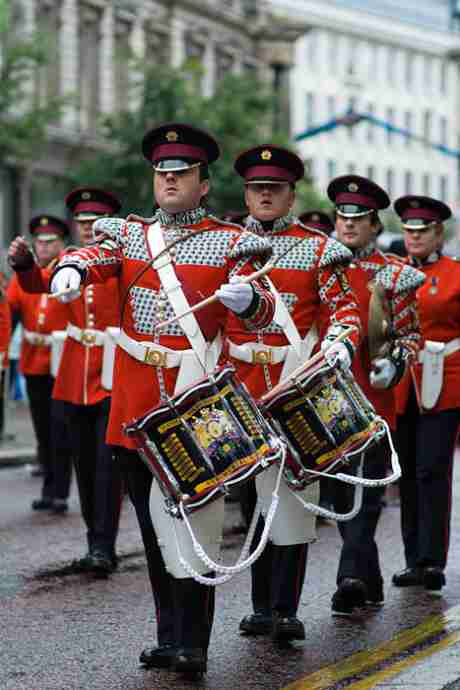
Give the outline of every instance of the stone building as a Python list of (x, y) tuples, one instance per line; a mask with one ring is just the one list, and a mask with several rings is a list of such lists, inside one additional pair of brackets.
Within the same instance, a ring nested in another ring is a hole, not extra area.
[(32, 97), (43, 103), (55, 96), (70, 94), (74, 97), (60, 119), (49, 126), (46, 153), (23, 170), (12, 164), (0, 170), (0, 246), (5, 246), (11, 237), (24, 230), (23, 226), (31, 214), (43, 212), (61, 214), (65, 212), (62, 201), (69, 188), (68, 171), (83, 152), (97, 151), (96, 122), (100, 116), (115, 112), (125, 102), (131, 78), (130, 64), (126, 57), (133, 52), (148, 62), (180, 66), (188, 58), (194, 57), (204, 65), (202, 88), (205, 95), (211, 95), (217, 80), (229, 71), (257, 70), (279, 85), (289, 63), (293, 41), (302, 30), (274, 20), (265, 3), (257, 0), (13, 0), (15, 24), (18, 30), (27, 32), (42, 31), (48, 38), (47, 47), (50, 60), (29, 84)]
[[(415, 135), (404, 136), (365, 121), (353, 127), (341, 127), (298, 142), (300, 150), (309, 161), (311, 174), (319, 190), (324, 194), (329, 180), (338, 175), (352, 173), (368, 176), (384, 186), (393, 198), (408, 193), (431, 195), (442, 199), (460, 211), (459, 171), (460, 167), (460, 10), (453, 0), (333, 0), (271, 0), (271, 7), (288, 16), (308, 23), (310, 30), (296, 42), (294, 67), (291, 71), (291, 123), (294, 136), (344, 114), (349, 109), (372, 116)], [(429, 145), (444, 147), (444, 152)]]

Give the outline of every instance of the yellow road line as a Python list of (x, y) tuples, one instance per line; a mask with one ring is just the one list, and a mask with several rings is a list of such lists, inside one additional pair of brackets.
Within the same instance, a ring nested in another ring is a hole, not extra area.
[(408, 649), (421, 643), (429, 638), (443, 633), (448, 634), (455, 634), (460, 628), (460, 606), (456, 606), (439, 615), (430, 617), (417, 626), (400, 633), (390, 640), (372, 649), (362, 651), (305, 677), (286, 686), (283, 690), (326, 690), (344, 679), (353, 677), (360, 673), (367, 671)]
[(385, 669), (373, 674), (367, 678), (347, 686), (346, 690), (369, 690), (376, 687), (376, 685), (397, 675), (403, 671), (435, 653), (455, 644), (460, 641), (460, 632), (450, 635), (438, 642), (422, 650), (411, 655), (411, 657), (397, 662)]

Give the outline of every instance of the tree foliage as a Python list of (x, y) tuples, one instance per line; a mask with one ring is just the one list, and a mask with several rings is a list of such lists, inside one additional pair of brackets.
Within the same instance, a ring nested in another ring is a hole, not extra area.
[(59, 98), (51, 100), (42, 106), (35, 102), (31, 89), (34, 73), (38, 68), (47, 64), (47, 53), (45, 37), (38, 34), (27, 36), (19, 36), (14, 29), (12, 0), (0, 0), (0, 162), (9, 159), (16, 161), (28, 161), (37, 153), (46, 139), (46, 126), (56, 118), (67, 99)]
[[(202, 70), (199, 64), (189, 61), (182, 69), (154, 66), (144, 67), (138, 71), (139, 79), (132, 89), (131, 97), (118, 114), (107, 118), (101, 124), (101, 130), (107, 145), (105, 151), (87, 156), (75, 171), (74, 180), (76, 184), (100, 184), (109, 179), (111, 189), (121, 198), (125, 210), (150, 214), (153, 204), (151, 171), (148, 162), (142, 157), (141, 140), (148, 129), (167, 121), (185, 122), (208, 130), (217, 138), (221, 149), (221, 156), (211, 169), (211, 192), (208, 199), (209, 204), (217, 213), (244, 210), (243, 181), (233, 170), (233, 162), (237, 154), (249, 147), (266, 142), (292, 147), (286, 132), (272, 133), (274, 100), (268, 87), (254, 76), (229, 74), (220, 80), (212, 97), (206, 98), (201, 95)], [(317, 199), (310, 184), (306, 181), (299, 189), (301, 199)]]

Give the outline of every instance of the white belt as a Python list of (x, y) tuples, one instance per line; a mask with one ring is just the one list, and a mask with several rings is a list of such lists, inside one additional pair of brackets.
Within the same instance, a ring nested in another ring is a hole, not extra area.
[(248, 363), (257, 364), (277, 364), (284, 361), (286, 358), (291, 346), (269, 346), (262, 343), (252, 342), (238, 345), (228, 340), (229, 346), (229, 355), (234, 358)]
[(91, 329), (81, 329), (72, 324), (68, 324), (67, 331), (68, 336), (86, 346), (104, 346), (105, 335), (103, 331)]
[(50, 334), (42, 334), (37, 332), (33, 332), (24, 329), (23, 334), (26, 341), (32, 345), (39, 346), (43, 346), (50, 347), (51, 345), (52, 339)]
[[(179, 350), (174, 350), (153, 342), (139, 342), (130, 337), (122, 330), (116, 343), (135, 359), (145, 364), (152, 366), (170, 368), (179, 367), (185, 357), (195, 356), (193, 349)], [(208, 347), (208, 352), (211, 356), (214, 367), (220, 350), (220, 343), (216, 338)]]
[[(450, 340), (452, 341), (447, 342), (442, 350), (441, 356), (446, 357), (452, 354), (460, 349), (460, 337)], [(421, 350), (418, 354), (418, 362), (423, 364), (424, 358), (424, 350)]]

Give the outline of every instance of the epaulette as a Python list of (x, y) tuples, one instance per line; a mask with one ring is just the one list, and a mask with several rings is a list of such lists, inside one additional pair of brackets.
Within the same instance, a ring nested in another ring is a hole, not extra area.
[(237, 240), (233, 246), (229, 254), (230, 258), (238, 260), (238, 259), (255, 256), (259, 257), (265, 260), (271, 256), (273, 251), (270, 243), (268, 239), (255, 234), (247, 230), (242, 230)]
[(227, 227), (231, 229), (238, 230), (236, 231), (241, 232), (245, 229), (244, 228), (243, 226), (236, 223), (230, 221), (224, 220), (210, 213), (207, 217), (212, 220), (216, 222), (216, 224), (220, 227)]
[(329, 239), (329, 235), (326, 233), (322, 231), (317, 228), (309, 227), (311, 226), (306, 225), (296, 217), (294, 220), (295, 224), (312, 233), (319, 235), (325, 239)]
[[(125, 228), (130, 229), (130, 227), (142, 227), (141, 223), (127, 223), (126, 219), (110, 217), (105, 217), (97, 220), (93, 223), (93, 232), (96, 234), (111, 238), (113, 240), (118, 244), (122, 244), (122, 235)], [(104, 241), (102, 237), (100, 241)]]
[[(327, 240), (319, 262), (319, 267), (323, 267), (336, 264), (343, 264), (348, 265), (353, 258), (352, 252), (344, 245), (333, 239), (324, 235)], [(319, 235), (323, 236), (322, 232), (318, 231)]]
[(400, 262), (388, 262), (374, 275), (373, 280), (376, 284), (380, 284), (385, 290), (391, 290), (395, 294), (399, 294), (409, 290), (414, 290), (420, 287), (425, 282), (425, 276), (423, 272), (415, 268)]

